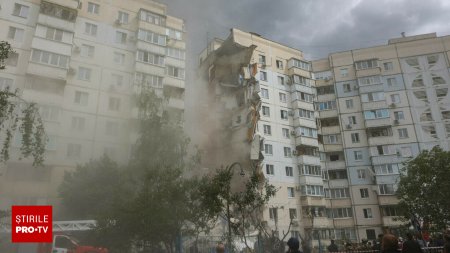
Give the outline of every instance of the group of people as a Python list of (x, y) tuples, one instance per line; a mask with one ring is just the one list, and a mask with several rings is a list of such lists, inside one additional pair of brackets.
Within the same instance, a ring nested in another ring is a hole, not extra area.
[[(419, 237), (414, 237), (412, 233), (406, 233), (406, 240), (403, 242), (394, 235), (392, 234), (380, 234), (377, 241), (374, 241), (374, 245), (370, 245), (367, 240), (363, 240), (362, 246), (358, 248), (353, 248), (351, 244), (346, 244), (344, 251), (348, 252), (353, 251), (368, 251), (384, 253), (425, 253), (422, 248), (429, 246), (434, 246), (443, 247), (442, 253), (450, 253), (450, 233), (443, 236), (442, 245), (428, 245), (424, 240)], [(292, 237), (287, 242), (288, 249), (287, 253), (312, 253), (309, 248), (302, 248), (303, 252), (300, 249), (300, 241), (296, 238)], [(339, 252), (339, 247), (336, 245), (334, 240), (331, 240), (331, 244), (327, 248), (328, 252)], [(225, 244), (219, 243), (216, 248), (216, 253), (225, 253)]]

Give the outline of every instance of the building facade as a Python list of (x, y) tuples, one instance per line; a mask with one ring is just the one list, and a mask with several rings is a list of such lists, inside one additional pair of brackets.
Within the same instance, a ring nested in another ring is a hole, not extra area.
[[(200, 73), (206, 93), (208, 109), (203, 116), (211, 122), (204, 124), (209, 141), (202, 140), (215, 156), (211, 156), (205, 166), (210, 168), (229, 164), (236, 161), (259, 168), (269, 182), (278, 188), (278, 192), (265, 209), (263, 216), (271, 230), (281, 238), (286, 234), (293, 237), (299, 233), (307, 240), (312, 239), (314, 246), (321, 240), (325, 244), (331, 239), (359, 242), (364, 239), (375, 240), (378, 234), (389, 231), (395, 233), (402, 223), (395, 218), (399, 213), (395, 194), (403, 162), (436, 145), (449, 150), (450, 119), (449, 88), (450, 37), (438, 37), (434, 34), (429, 34), (392, 39), (385, 45), (329, 54), (329, 58), (310, 61), (304, 59), (302, 52), (263, 38), (259, 35), (232, 29), (229, 37), (226, 41), (214, 40), (200, 56)], [(252, 92), (257, 93), (256, 102), (249, 99), (238, 100), (241, 95), (247, 97)], [(237, 48), (247, 50), (245, 58), (237, 55)], [(259, 110), (255, 118), (251, 110)], [(224, 83), (224, 76), (232, 77)], [(217, 69), (221, 69), (221, 75), (217, 75)], [(246, 73), (249, 66), (250, 76)]]
[[(11, 205), (58, 204), (57, 188), (62, 180), (65, 171), (105, 154), (119, 162), (125, 162), (129, 157), (131, 144), (135, 141), (137, 110), (131, 98), (143, 87), (151, 88), (168, 97), (166, 109), (172, 115), (183, 116), (184, 110), (185, 68), (185, 33), (183, 20), (169, 16), (165, 5), (148, 0), (113, 1), (99, 0), (86, 1), (70, 0), (19, 0), (2, 2), (0, 12), (0, 39), (10, 42), (15, 52), (8, 60), (6, 69), (0, 72), (0, 88), (20, 89), (23, 100), (38, 103), (49, 140), (46, 147), (45, 168), (32, 168), (26, 162), (17, 160), (17, 155), (1, 168), (0, 179), (0, 209), (9, 209)], [(14, 138), (13, 148), (17, 148), (22, 140), (18, 134)], [(58, 207), (54, 212), (58, 214)]]

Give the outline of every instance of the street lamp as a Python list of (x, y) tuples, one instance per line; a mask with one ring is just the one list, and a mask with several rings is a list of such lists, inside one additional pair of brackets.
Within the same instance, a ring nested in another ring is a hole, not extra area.
[[(229, 202), (230, 200), (230, 191), (228, 191), (227, 198), (227, 212), (228, 230), (228, 239), (227, 237), (228, 243), (228, 247), (231, 253), (232, 246), (231, 242), (232, 240), (231, 227), (230, 208)], [(240, 163), (236, 162), (226, 167), (226, 170), (231, 173), (233, 168), (237, 165), (240, 169), (240, 171), (239, 175), (243, 177), (245, 176), (245, 173)], [(231, 187), (231, 180), (230, 182), (230, 189)]]

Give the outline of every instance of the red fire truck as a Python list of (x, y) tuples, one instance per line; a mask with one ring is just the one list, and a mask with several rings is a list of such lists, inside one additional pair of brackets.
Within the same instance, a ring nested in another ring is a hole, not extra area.
[(108, 253), (108, 250), (105, 248), (89, 246), (85, 246), (81, 245), (72, 237), (63, 234), (59, 234), (53, 236), (53, 242), (45, 244), (43, 243), (38, 245), (37, 253)]

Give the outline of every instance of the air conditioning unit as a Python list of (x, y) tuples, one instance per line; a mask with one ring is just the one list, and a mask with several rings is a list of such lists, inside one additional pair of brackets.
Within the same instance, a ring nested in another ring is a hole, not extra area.
[(120, 19), (116, 19), (115, 22), (116, 25), (122, 25), (123, 23)]
[(298, 151), (297, 150), (293, 150), (292, 153), (292, 154), (296, 156), (297, 154), (298, 156)]
[(72, 75), (76, 74), (76, 69), (71, 67), (69, 68), (67, 73), (70, 75)]
[(348, 129), (352, 129), (352, 124), (347, 124), (346, 127)]
[(397, 119), (396, 119), (392, 122), (396, 125), (400, 124), (399, 123), (399, 120)]
[(294, 116), (294, 111), (288, 111), (288, 115), (290, 116)]

